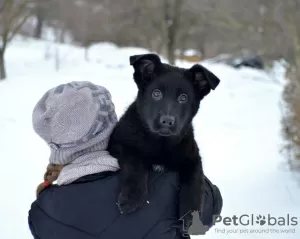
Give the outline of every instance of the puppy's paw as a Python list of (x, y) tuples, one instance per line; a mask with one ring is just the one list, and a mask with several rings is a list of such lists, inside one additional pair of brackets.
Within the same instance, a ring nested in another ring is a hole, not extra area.
[(143, 206), (143, 205), (146, 201), (147, 194), (147, 190), (135, 190), (135, 192), (127, 193), (121, 192), (119, 195), (118, 202), (117, 204), (121, 214), (127, 214), (131, 213), (135, 211), (139, 208)]

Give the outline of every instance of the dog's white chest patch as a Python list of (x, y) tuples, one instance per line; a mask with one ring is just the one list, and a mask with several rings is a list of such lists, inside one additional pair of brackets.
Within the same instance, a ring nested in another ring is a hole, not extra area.
[(162, 165), (154, 165), (152, 166), (153, 170), (153, 171), (160, 172), (164, 172), (165, 171), (165, 167)]

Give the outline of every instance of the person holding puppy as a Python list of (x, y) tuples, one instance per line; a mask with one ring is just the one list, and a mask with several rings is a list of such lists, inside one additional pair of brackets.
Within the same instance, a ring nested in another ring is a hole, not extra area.
[[(34, 131), (50, 146), (51, 152), (47, 169), (44, 175), (44, 182), (37, 187), (37, 199), (32, 203), (28, 218), (29, 227), (34, 239), (118, 239), (122, 238), (139, 239), (177, 239), (189, 237), (182, 221), (178, 219), (178, 175), (173, 172), (151, 172), (149, 182), (149, 196), (146, 204), (137, 211), (128, 215), (122, 215), (119, 211), (117, 204), (118, 195), (120, 190), (120, 168), (117, 159), (112, 157), (107, 150), (110, 135), (118, 121), (110, 93), (106, 88), (87, 82), (70, 82), (53, 88), (46, 92), (34, 108), (32, 117)], [(213, 227), (213, 216), (221, 214), (222, 204), (222, 199), (219, 189), (206, 178), (205, 183), (205, 204), (199, 220), (208, 228)]]

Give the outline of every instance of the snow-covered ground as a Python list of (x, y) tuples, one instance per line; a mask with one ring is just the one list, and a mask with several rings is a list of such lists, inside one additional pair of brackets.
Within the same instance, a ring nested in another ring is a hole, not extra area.
[[(203, 237), (210, 238), (300, 238), (300, 187), (294, 177), (289, 171), (283, 157), (280, 153), (281, 140), (280, 133), (280, 110), (279, 105), (282, 87), (280, 78), (275, 81), (265, 73), (248, 69), (236, 70), (222, 64), (204, 64), (222, 79), (220, 86), (203, 101), (200, 111), (194, 122), (197, 138), (204, 161), (204, 171), (214, 184), (218, 185), (222, 193), (224, 201), (222, 216), (229, 217), (255, 214), (255, 220), (257, 215), (277, 217), (281, 221), (274, 226), (266, 224), (262, 226), (257, 224), (246, 226), (241, 224), (228, 226), (220, 221)], [(34, 105), (47, 89), (64, 82), (87, 80), (105, 86), (111, 91), (118, 115), (121, 115), (135, 96), (137, 90), (132, 78), (132, 70), (128, 63), (128, 55), (148, 52), (146, 50), (135, 48), (119, 48), (109, 43), (99, 44), (88, 51), (89, 62), (84, 61), (84, 49), (68, 46), (58, 46), (61, 64), (59, 72), (55, 72), (55, 48), (52, 43), (39, 41), (17, 39), (7, 51), (7, 67), (9, 78), (0, 84), (0, 161), (1, 165), (0, 184), (1, 188), (0, 205), (0, 239), (27, 239), (32, 238), (27, 226), (27, 214), (31, 203), (35, 198), (36, 185), (41, 182), (48, 159), (49, 148), (33, 131), (31, 125), (31, 113)], [(296, 226), (281, 223), (288, 213), (291, 217), (298, 217)], [(182, 66), (189, 67), (191, 64), (180, 62)], [(242, 223), (246, 223), (247, 216), (243, 216)], [(252, 229), (259, 229), (253, 233)], [(273, 218), (270, 222), (275, 223)]]

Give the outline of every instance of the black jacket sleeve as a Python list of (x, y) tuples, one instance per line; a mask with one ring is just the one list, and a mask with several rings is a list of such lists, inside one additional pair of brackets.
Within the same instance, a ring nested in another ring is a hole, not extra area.
[(184, 227), (183, 231), (185, 235), (204, 235), (214, 224), (214, 218), (220, 215), (223, 205), (223, 200), (220, 192), (217, 186), (213, 184), (206, 176), (205, 179), (205, 188), (204, 203), (203, 208), (201, 212), (194, 212), (186, 214), (183, 219)]
[(30, 216), (31, 211), (29, 211), (28, 223), (29, 227), (29, 228), (34, 239), (40, 239), (37, 234), (33, 224), (32, 220)]
[(220, 215), (223, 205), (223, 201), (219, 188), (215, 185), (206, 177), (205, 178), (205, 198), (204, 203), (203, 212), (199, 215), (202, 222), (202, 223), (210, 228), (212, 227), (214, 223), (213, 222), (214, 216)]

